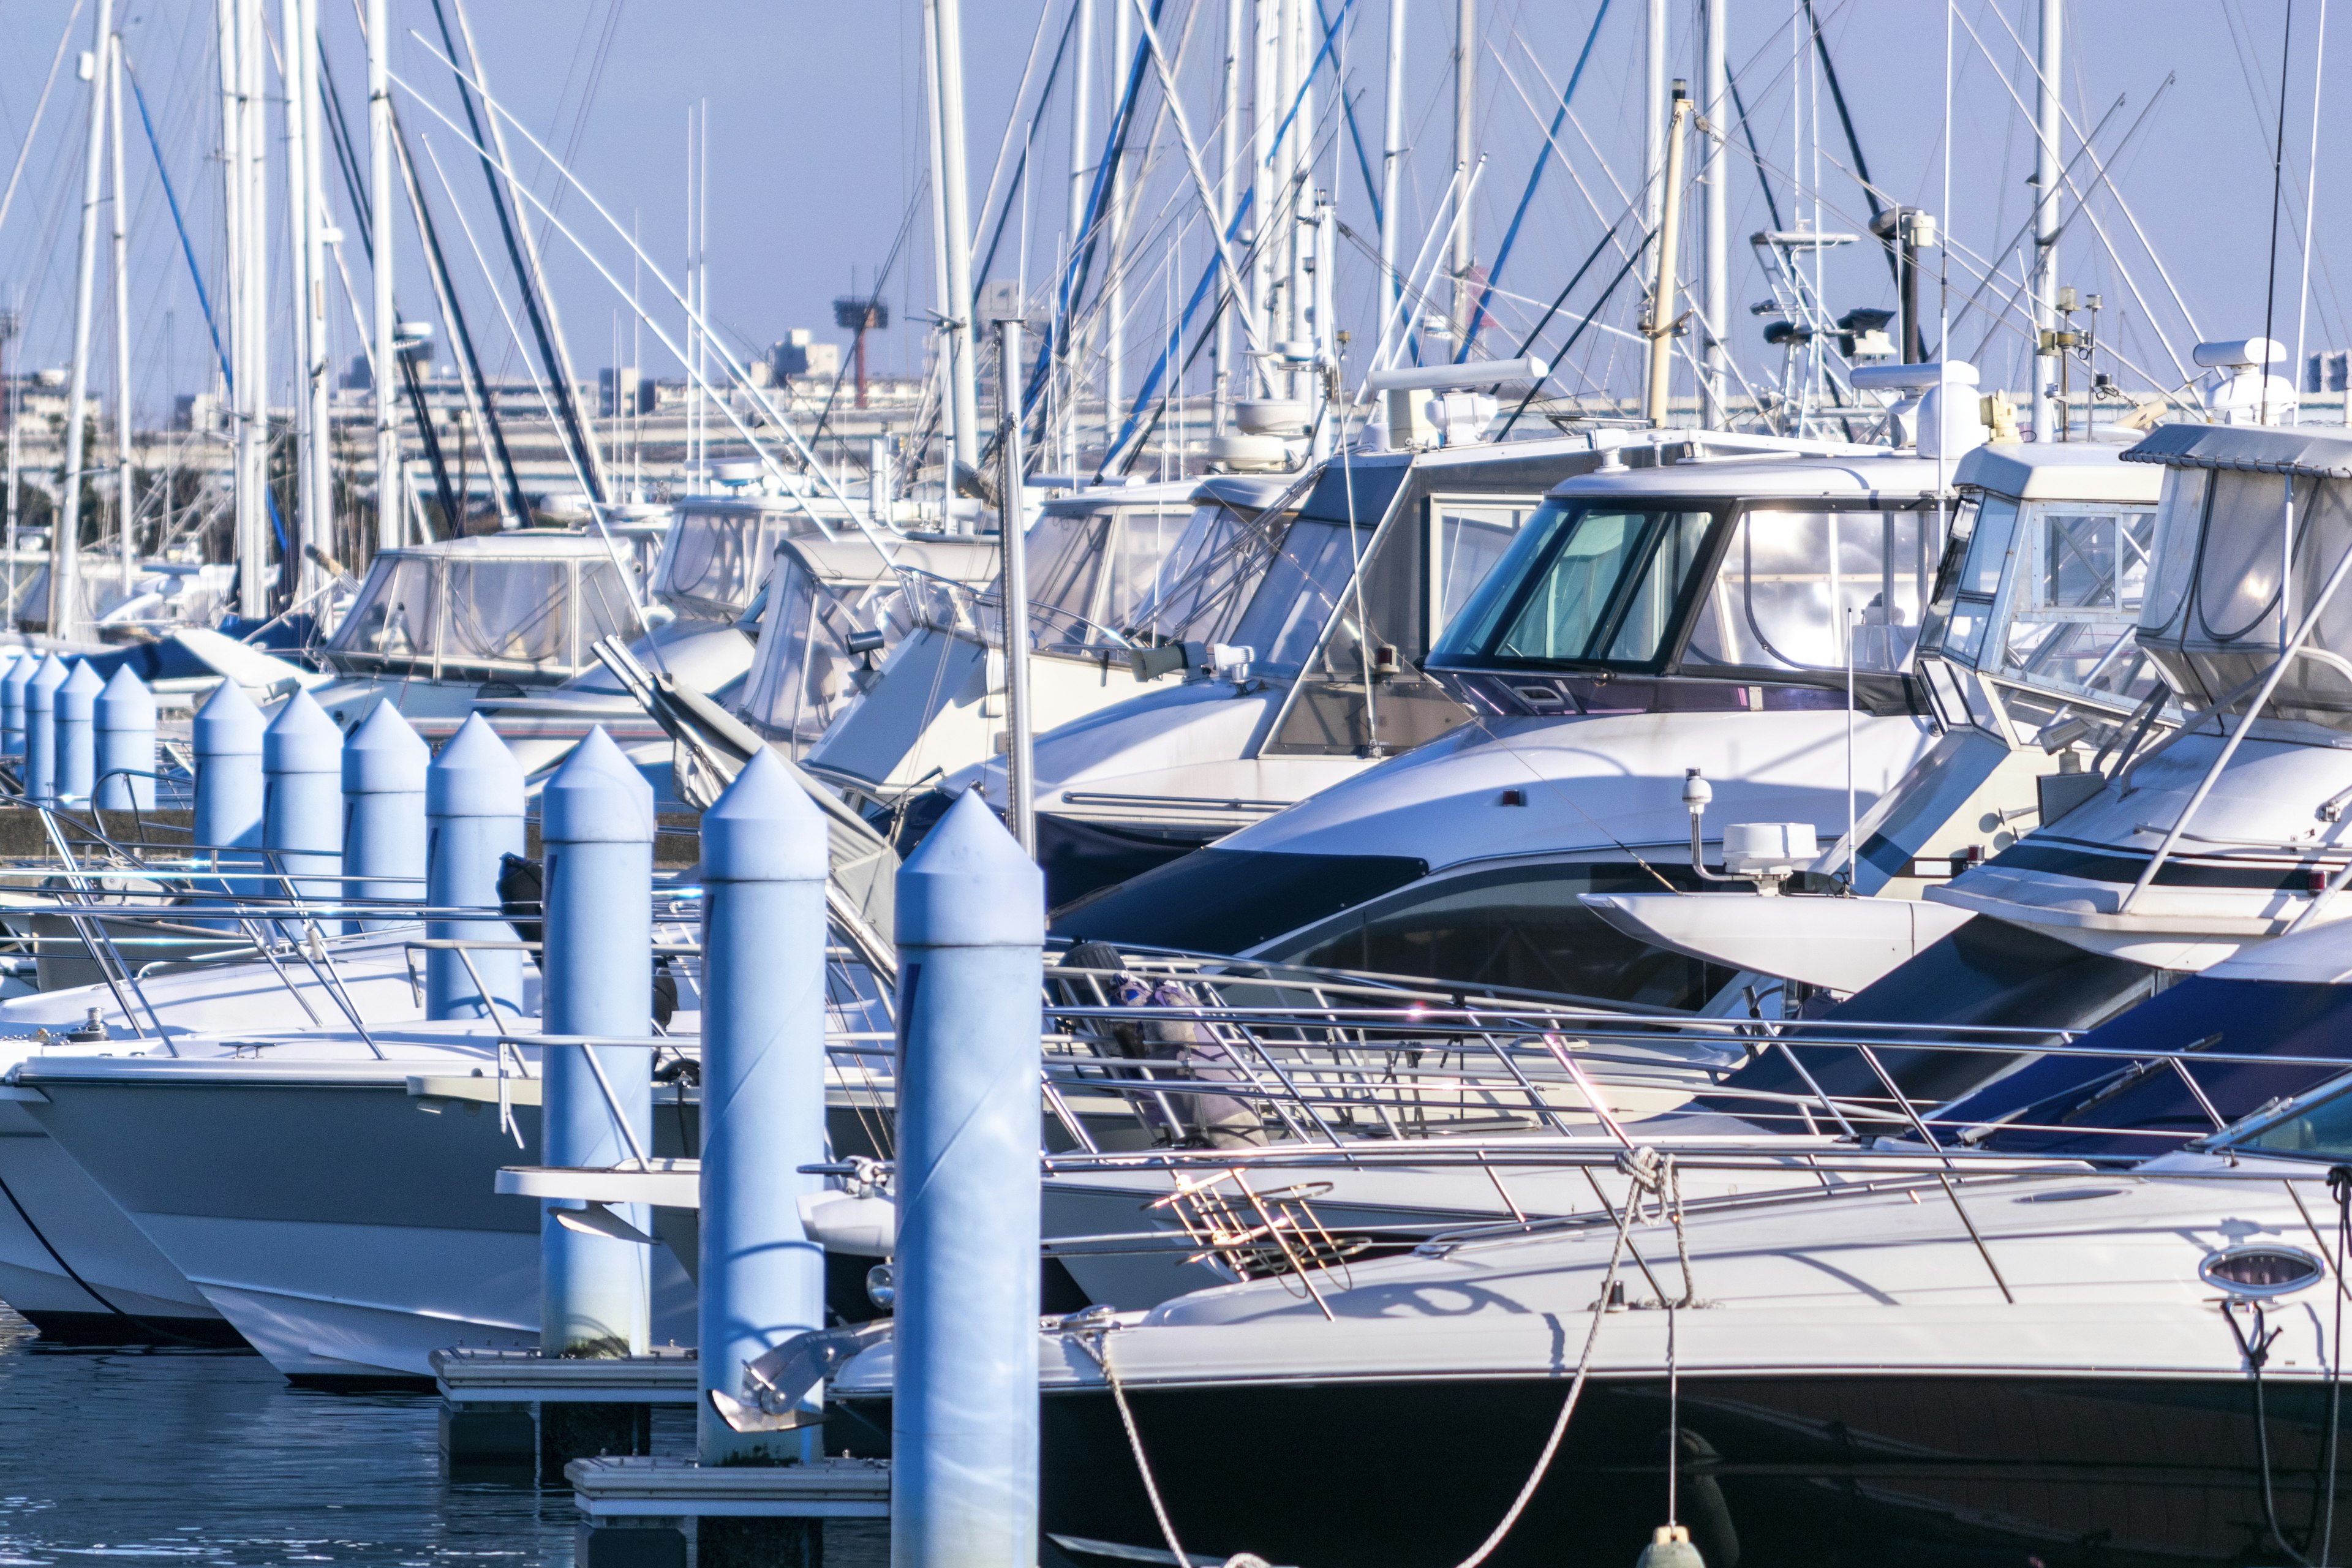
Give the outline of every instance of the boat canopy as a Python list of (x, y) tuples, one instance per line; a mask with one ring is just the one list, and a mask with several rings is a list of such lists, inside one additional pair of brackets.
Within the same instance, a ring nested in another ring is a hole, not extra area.
[(2126, 455), (2127, 460), (2164, 465), (2166, 473), (2158, 524), (2157, 564), (2137, 620), (2137, 638), (2191, 710), (2232, 707), (2248, 699), (2315, 606), (2320, 614), (2277, 688), (2265, 717), (2315, 724), (2333, 732), (2352, 730), (2352, 587), (2341, 587), (2322, 605), (2329, 580), (2352, 549), (2352, 437), (2254, 427), (2164, 426)]
[(1921, 637), (1924, 674), (1946, 722), (1983, 728), (2008, 744), (2022, 744), (2067, 712), (2112, 721), (2141, 703), (2159, 682), (2158, 671), (2135, 637), (2155, 556), (2161, 469), (2121, 462), (2118, 448), (2084, 444), (1980, 447), (1963, 458), (1954, 479), (1962, 495)]
[(324, 652), (328, 663), (343, 673), (459, 680), (508, 679), (536, 685), (560, 683), (593, 662), (593, 645), (605, 636), (635, 637), (639, 627), (629, 588), (611, 550), (600, 538), (535, 528), (380, 552)]
[[(973, 538), (894, 540), (894, 568), (866, 540), (787, 537), (779, 540), (759, 616), (759, 645), (737, 712), (766, 739), (792, 747), (795, 756), (814, 743), (855, 699), (866, 668), (877, 668), (916, 622), (911, 583), (919, 595), (930, 584), (946, 584), (970, 593), (993, 575), (998, 564), (994, 541)], [(870, 651), (852, 651), (852, 636), (877, 632), (883, 641)]]
[[(782, 539), (788, 537), (823, 538), (805, 510), (775, 499), (735, 499), (692, 497), (680, 499), (654, 575), (654, 596), (686, 615), (732, 621), (751, 605)], [(851, 541), (870, 558), (879, 558), (872, 544)]]

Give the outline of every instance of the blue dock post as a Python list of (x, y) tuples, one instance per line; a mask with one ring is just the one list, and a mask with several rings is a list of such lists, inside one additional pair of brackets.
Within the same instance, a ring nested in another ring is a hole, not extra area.
[(106, 810), (151, 809), (154, 806), (157, 710), (153, 697), (144, 683), (126, 665), (117, 669), (95, 701), (96, 762), (99, 782), (95, 805)]
[[(193, 837), (200, 854), (210, 853), (215, 872), (256, 865), (257, 856), (228, 852), (261, 844), (264, 811), (263, 742), (267, 721), (238, 684), (226, 679), (196, 713), (192, 727), (195, 773)], [(221, 878), (218, 890), (225, 898), (246, 891), (246, 884)]]
[(823, 815), (772, 752), (761, 749), (701, 820), (705, 919), (698, 1296), (698, 1449), (701, 1464), (792, 1463), (820, 1458), (822, 1426), (814, 1423), (782, 1432), (738, 1434), (711, 1407), (710, 1392), (745, 1401), (742, 1366), (798, 1332), (824, 1328), (824, 1253), (803, 1231), (796, 1200), (823, 1187), (823, 1177), (800, 1174), (800, 1167), (825, 1161), (825, 974), (828, 828)]
[(60, 802), (88, 803), (93, 794), (96, 768), (95, 701), (106, 684), (86, 660), (77, 659), (55, 694), (54, 730), (56, 740), (56, 795)]
[[(427, 869), (426, 781), (431, 752), (390, 700), (381, 700), (345, 741), (341, 758), (343, 801), (342, 858), (347, 897), (357, 900), (416, 902), (425, 896)], [(352, 931), (383, 929), (399, 922), (389, 917), (348, 922)]]
[[(525, 851), (525, 781), (521, 768), (503, 741), (478, 712), (469, 717), (425, 771), (425, 803), (428, 834), (426, 902), (435, 909), (478, 908), (494, 914), (501, 906), (497, 886), (501, 857)], [(425, 964), (426, 1014), (431, 1020), (486, 1017), (482, 989), (509, 1013), (522, 1012), (524, 954), (515, 951), (481, 950), (467, 952), (428, 949)], [(436, 919), (427, 921), (428, 940), (515, 941), (513, 927), (497, 921)]]
[(263, 734), (263, 842), (282, 879), (273, 879), (264, 886), (272, 897), (299, 897), (303, 901), (339, 901), (341, 862), (341, 731), (307, 692), (297, 689), (270, 721)]
[[(656, 823), (652, 788), (601, 727), (596, 727), (545, 786), (541, 805), (545, 862), (543, 1026), (549, 1035), (651, 1037), (651, 877)], [(542, 1217), (542, 1356), (605, 1357), (645, 1353), (650, 1335), (650, 1261), (646, 1246), (566, 1225), (556, 1216), (578, 1203), (551, 1199)], [(651, 1052), (636, 1047), (548, 1047), (542, 1056), (542, 1159), (550, 1166), (610, 1168), (652, 1141)], [(612, 1205), (609, 1211), (648, 1236), (652, 1218), (643, 1205)], [(599, 1068), (622, 1115), (617, 1120), (596, 1079)]]
[(43, 659), (26, 688), (26, 744), (25, 778), (26, 797), (41, 805), (56, 805), (56, 749), (55, 719), (56, 693), (68, 679), (67, 666), (53, 651)]
[(0, 754), (21, 759), (26, 756), (25, 690), (39, 661), (27, 648), (10, 648), (9, 668), (0, 679)]
[(972, 790), (959, 798), (898, 873), (898, 1015), (904, 1043), (898, 1088), (891, 1528), (893, 1568), (1027, 1568), (1037, 1561), (1040, 1043), (1044, 891), (1042, 873)]

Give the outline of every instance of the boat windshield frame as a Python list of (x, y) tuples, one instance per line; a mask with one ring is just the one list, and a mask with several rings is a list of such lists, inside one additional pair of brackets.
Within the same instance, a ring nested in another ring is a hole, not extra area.
[[(1450, 623), (1430, 657), (1429, 669), (1447, 675), (1587, 674), (1602, 678), (1630, 676), (1751, 685), (1843, 687), (1845, 666), (1698, 662), (1690, 647), (1712, 591), (1727, 568), (1746, 517), (1774, 512), (1861, 514), (1915, 513), (1927, 529), (1937, 508), (1935, 495), (1705, 495), (1587, 493), (1549, 496), (1479, 590)], [(1585, 516), (1642, 516), (1648, 520), (1640, 547), (1622, 559), (1583, 646), (1612, 648), (1622, 636), (1659, 552), (1675, 533), (1670, 519), (1707, 518), (1705, 534), (1690, 556), (1647, 658), (1538, 657), (1493, 651), (1523, 618)], [(1914, 660), (1907, 649), (1888, 667), (1862, 665), (1858, 679), (1881, 683), (1907, 676)], [(1917, 565), (1920, 606), (1933, 588), (1932, 563)]]
[(2289, 1160), (2329, 1165), (2352, 1163), (2352, 1139), (2335, 1151), (2316, 1147), (2303, 1149), (2263, 1145), (2255, 1141), (2339, 1100), (2352, 1100), (2352, 1070), (2347, 1070), (2278, 1104), (2266, 1107), (2185, 1146), (2191, 1151)]

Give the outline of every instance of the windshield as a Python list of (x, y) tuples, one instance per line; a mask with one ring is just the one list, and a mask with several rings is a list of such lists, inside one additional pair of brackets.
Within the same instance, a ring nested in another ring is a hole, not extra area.
[[(1189, 538), (1196, 508), (1182, 500), (1099, 508), (1083, 511), (1048, 510), (1032, 524), (1025, 538), (1034, 643), (1042, 649), (1124, 646), (1124, 633), (1134, 625), (1139, 608), (1158, 584), (1181, 540)], [(1223, 509), (1209, 505), (1196, 510), (1213, 513)]]
[(1955, 518), (1949, 567), (1942, 574), (1922, 633), (1922, 648), (2000, 680), (2074, 697), (2104, 698), (2116, 706), (2137, 702), (2153, 688), (2158, 675), (2134, 637), (2156, 552), (2156, 510), (2077, 501), (2025, 503), (1988, 494), (1965, 502)]
[(1545, 502), (1440, 639), (1436, 660), (1649, 663), (1665, 648), (1675, 609), (1700, 560), (1712, 513), (1702, 510), (1629, 509), (1621, 504), (1557, 497)]
[(1269, 563), (1290, 520), (1287, 515), (1251, 515), (1222, 503), (1205, 503), (1196, 508), (1168, 551), (1154, 580), (1133, 608), (1126, 630), (1133, 641), (1150, 644), (1229, 641), (1229, 631)]
[(739, 612), (748, 606), (766, 568), (778, 538), (789, 530), (786, 520), (777, 512), (739, 513), (680, 508), (676, 516), (656, 590), (663, 598), (695, 602), (723, 612)]
[(2328, 1097), (2242, 1133), (2221, 1140), (2225, 1145), (2282, 1155), (2335, 1162), (2352, 1159), (2352, 1079)]
[(454, 560), (447, 561), (447, 607), (442, 652), (445, 660), (499, 667), (521, 666), (541, 670), (570, 663), (568, 614), (571, 561)]
[(435, 591), (434, 563), (426, 558), (383, 553), (376, 558), (353, 605), (340, 625), (330, 645), (334, 651), (373, 655), (387, 659), (431, 658), (434, 645), (437, 602)]
[(1850, 661), (1858, 672), (1894, 673), (1908, 667), (1917, 636), (1928, 571), (1924, 551), (1934, 514), (1915, 510), (1789, 510), (1751, 507), (1735, 523), (1714, 582), (1696, 618), (1685, 659), (1686, 667), (1822, 673), (1841, 673)]
[[(770, 583), (754, 664), (747, 680), (740, 713), (766, 737), (793, 746), (795, 755), (816, 742), (856, 697), (869, 658), (877, 669), (912, 624), (912, 615), (898, 578), (842, 582), (821, 580), (789, 549), (781, 552)], [(846, 639), (856, 631), (880, 631), (884, 644), (868, 657), (851, 654)]]

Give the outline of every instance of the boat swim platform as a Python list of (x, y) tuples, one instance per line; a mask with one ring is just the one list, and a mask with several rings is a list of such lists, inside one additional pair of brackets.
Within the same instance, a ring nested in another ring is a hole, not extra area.
[(698, 1396), (698, 1363), (692, 1350), (666, 1346), (646, 1355), (604, 1358), (542, 1357), (538, 1352), (457, 1346), (433, 1352), (429, 1359), (441, 1399), (439, 1445), (445, 1479), (562, 1486), (569, 1464), (586, 1458), (648, 1455), (652, 1442), (652, 1407), (656, 1405), (692, 1406)]
[(564, 1470), (579, 1514), (574, 1559), (577, 1568), (814, 1568), (823, 1563), (829, 1527), (887, 1528), (890, 1507), (890, 1467), (887, 1459), (840, 1458), (792, 1466), (706, 1465), (679, 1458), (576, 1458)]

